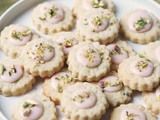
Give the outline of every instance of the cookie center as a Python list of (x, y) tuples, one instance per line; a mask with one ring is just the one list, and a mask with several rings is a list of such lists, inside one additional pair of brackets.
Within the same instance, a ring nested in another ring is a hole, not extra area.
[(135, 32), (137, 32), (142, 33), (150, 30), (152, 26), (152, 20), (151, 16), (150, 16), (147, 14), (143, 12), (138, 12), (140, 13), (135, 13), (131, 15), (128, 21), (128, 25), (130, 29), (131, 30)]
[(78, 91), (77, 91), (73, 94), (72, 99), (74, 103), (78, 108), (83, 109), (87, 109), (92, 107), (96, 104), (97, 100), (97, 96), (96, 95), (93, 91), (87, 90), (80, 90)]
[(120, 64), (123, 60), (128, 58), (129, 56), (128, 55), (128, 51), (123, 47), (119, 47), (121, 46), (114, 44), (110, 44), (112, 45), (109, 45), (106, 47), (110, 54), (111, 59), (114, 64)]
[(89, 46), (85, 46), (83, 47), (77, 51), (76, 57), (78, 62), (84, 66), (89, 68), (93, 68), (98, 66), (98, 64), (99, 66), (102, 60), (100, 55), (99, 50), (92, 46), (88, 47)]
[(92, 9), (101, 8), (106, 8), (107, 6), (107, 4), (105, 0), (83, 0), (83, 4), (84, 8), (88, 10)]
[(23, 120), (36, 120), (40, 118), (43, 114), (44, 110), (43, 104), (37, 100), (33, 99), (30, 99), (26, 100), (23, 104), (21, 109), (21, 113)]
[(155, 55), (160, 63), (160, 47), (157, 47), (155, 51)]
[(23, 69), (18, 65), (14, 64), (14, 66), (12, 63), (12, 65), (8, 63), (9, 64), (2, 64), (1, 62), (0, 67), (0, 78), (4, 81), (9, 83), (13, 83), (20, 79), (23, 75)]
[(18, 46), (22, 46), (26, 45), (26, 43), (30, 41), (32, 37), (32, 34), (31, 29), (30, 31), (27, 27), (23, 26), (17, 26), (13, 27), (10, 31), (9, 39), (13, 44)]

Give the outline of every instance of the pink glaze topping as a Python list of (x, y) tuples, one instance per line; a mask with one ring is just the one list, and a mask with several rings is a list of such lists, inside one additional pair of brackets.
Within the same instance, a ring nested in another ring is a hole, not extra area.
[(142, 12), (135, 13), (131, 15), (128, 21), (128, 25), (129, 27), (132, 31), (142, 33), (147, 31), (151, 29), (152, 25), (152, 19), (149, 15), (142, 11)]
[(121, 83), (119, 81), (117, 77), (113, 76), (109, 76), (104, 78), (103, 78), (99, 81), (98, 85), (102, 88), (103, 88), (107, 95), (108, 92), (116, 92), (122, 89)]
[(88, 47), (89, 46), (84, 46), (78, 50), (76, 55), (77, 61), (83, 65), (83, 66), (93, 68), (98, 66), (99, 64), (100, 66), (101, 61), (101, 57), (99, 53), (98, 49), (92, 46)]
[(45, 20), (50, 23), (54, 24), (59, 22), (63, 20), (64, 18), (64, 10), (58, 6), (54, 5), (51, 3), (44, 3), (40, 10), (40, 16), (38, 17), (42, 20)]
[(4, 64), (0, 64), (4, 67), (3, 68), (1, 67), (2, 72), (1, 73), (0, 78), (4, 81), (9, 83), (13, 83), (20, 79), (23, 75), (23, 69), (21, 68), (22, 67), (16, 64), (12, 65), (8, 63), (9, 64), (2, 65)]
[(152, 74), (153, 70), (154, 67), (152, 62), (145, 60), (145, 58), (142, 58), (134, 61), (133, 62), (131, 65), (131, 67), (130, 67), (132, 72), (137, 75), (143, 77), (148, 77)]
[(97, 100), (97, 96), (96, 95), (93, 91), (87, 90), (79, 90), (77, 91), (73, 94), (72, 99), (74, 103), (78, 108), (83, 109), (87, 109), (92, 107), (96, 104)]
[(155, 51), (155, 55), (160, 63), (160, 47), (157, 47)]
[(146, 115), (140, 110), (132, 108), (128, 108), (130, 109), (124, 109), (122, 112), (121, 116), (121, 120), (147, 120)]
[(44, 109), (43, 104), (39, 101), (33, 98), (31, 99), (25, 100), (27, 101), (23, 103), (21, 110), (21, 115), (23, 120), (37, 120), (43, 115)]
[(113, 63), (116, 64), (120, 64), (123, 60), (128, 58), (128, 56), (129, 58), (128, 53), (125, 49), (126, 48), (122, 48), (118, 45), (114, 44), (109, 44), (111, 45), (107, 45), (107, 47), (106, 47), (109, 52), (110, 52), (110, 56)]
[(29, 28), (25, 26), (21, 25), (17, 25), (17, 26), (12, 27), (10, 31), (9, 32), (9, 39), (13, 44), (18, 46), (22, 46), (26, 45), (26, 43), (30, 41), (32, 38), (32, 33), (30, 29), (29, 31)]

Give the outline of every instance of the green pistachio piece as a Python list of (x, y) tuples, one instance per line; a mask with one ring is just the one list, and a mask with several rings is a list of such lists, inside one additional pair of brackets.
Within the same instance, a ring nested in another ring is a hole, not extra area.
[(0, 64), (0, 75), (4, 75), (3, 74), (5, 70), (5, 68), (3, 64)]
[(24, 102), (23, 105), (24, 108), (28, 107), (30, 105), (26, 102)]

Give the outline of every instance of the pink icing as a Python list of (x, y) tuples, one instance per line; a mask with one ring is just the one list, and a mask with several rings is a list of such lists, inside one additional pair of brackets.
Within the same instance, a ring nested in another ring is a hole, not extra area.
[(44, 16), (50, 11), (52, 7), (54, 7), (58, 10), (54, 11), (55, 13), (54, 12), (55, 15), (51, 17), (46, 17), (46, 21), (53, 24), (57, 23), (64, 19), (64, 10), (58, 6), (54, 5), (51, 3), (44, 3), (40, 10), (40, 13), (43, 17)]
[(60, 38), (56, 40), (56, 42), (63, 46), (63, 51), (65, 55), (68, 55), (69, 51), (71, 50), (72, 46), (78, 44), (78, 41), (77, 40), (73, 38), (72, 45), (67, 45), (69, 46), (65, 45), (64, 44), (69, 40), (65, 39), (67, 38), (61, 37)]
[(156, 91), (155, 92), (157, 98), (160, 99), (160, 87), (157, 87)]
[[(154, 67), (152, 62), (147, 61), (143, 58), (141, 59), (137, 59), (139, 60), (133, 61), (133, 63), (131, 65), (131, 71), (135, 74), (142, 77), (149, 77), (152, 73)], [(146, 67), (142, 69), (138, 69), (137, 65), (138, 63), (139, 62), (144, 62), (148, 65)]]
[(157, 47), (155, 51), (155, 55), (160, 63), (160, 47)]
[[(92, 46), (93, 47), (89, 46), (91, 47), (85, 46), (82, 47), (82, 48), (78, 50), (76, 55), (77, 61), (83, 65), (83, 66), (88, 67), (94, 68), (94, 67), (98, 66), (101, 62), (101, 58), (100, 54), (99, 54), (97, 49), (96, 48)], [(94, 52), (91, 52), (92, 49)]]
[(109, 44), (111, 45), (107, 45), (107, 47), (106, 47), (109, 52), (110, 52), (114, 51), (116, 46), (118, 46), (120, 49), (121, 53), (119, 54), (117, 53), (112, 55), (111, 53), (110, 55), (111, 59), (114, 64), (120, 64), (123, 60), (128, 58), (128, 53), (124, 50), (120, 48), (121, 47), (115, 44)]
[[(96, 104), (97, 100), (96, 94), (94, 92), (87, 90), (79, 90), (75, 92), (72, 97), (73, 100), (75, 105), (79, 108), (82, 109), (87, 109), (92, 107)], [(91, 93), (89, 95), (85, 93), (87, 92)], [(83, 98), (79, 97), (79, 95), (84, 97)]]
[(32, 37), (32, 34), (27, 34), (29, 35), (25, 36), (20, 35), (20, 37), (22, 40), (17, 39), (12, 37), (12, 33), (15, 31), (17, 33), (19, 33), (29, 30), (29, 28), (25, 26), (21, 25), (17, 25), (17, 26), (12, 27), (9, 34), (9, 39), (14, 45), (21, 46), (26, 45), (26, 43), (30, 41)]
[(128, 109), (124, 109), (122, 112), (121, 116), (121, 120), (131, 120), (129, 119), (136, 120), (147, 120), (146, 115), (140, 110), (132, 108)]
[[(142, 33), (147, 31), (151, 29), (152, 25), (152, 19), (149, 15), (144, 12), (137, 12), (139, 13), (135, 13), (131, 15), (128, 21), (129, 28), (133, 31)], [(135, 22), (138, 22), (136, 21), (140, 19), (141, 18), (146, 18), (151, 22), (147, 24), (140, 30), (138, 32), (134, 26)]]
[(9, 64), (6, 64), (4, 65), (5, 69), (4, 73), (1, 75), (0, 76), (1, 79), (6, 82), (11, 83), (15, 82), (20, 79), (23, 75), (23, 70), (20, 66), (15, 64), (14, 67), (16, 71), (15, 73), (11, 72), (11, 76), (8, 72), (10, 71), (11, 65), (12, 64), (7, 63)]
[[(109, 76), (104, 78), (103, 78), (99, 81), (98, 85), (99, 83), (99, 86), (105, 90), (106, 94), (109, 92), (116, 92), (122, 89), (122, 87), (119, 83), (118, 78), (114, 76)], [(106, 86), (105, 84), (106, 82)], [(117, 84), (119, 85), (116, 85)]]
[(24, 116), (23, 113), (24, 110), (27, 109), (29, 109), (27, 108), (23, 108), (23, 105), (22, 107), (22, 111), (21, 109), (22, 113), (21, 111), (22, 119), (25, 120), (37, 120), (43, 115), (44, 109), (43, 104), (37, 100), (36, 101), (33, 97), (32, 99), (26, 100), (27, 103), (27, 100), (30, 104), (30, 101), (34, 101), (32, 102), (36, 103), (36, 105), (32, 107), (29, 108), (30, 110), (31, 110), (31, 112), (28, 116)]
[[(101, 18), (101, 16), (93, 15), (88, 19), (88, 21), (89, 25), (94, 29), (92, 30), (99, 31), (97, 32), (105, 30), (108, 26), (109, 25), (108, 21), (104, 18)], [(97, 26), (93, 24), (93, 22), (96, 17), (98, 17), (103, 20), (100, 21), (102, 22), (101, 25)]]

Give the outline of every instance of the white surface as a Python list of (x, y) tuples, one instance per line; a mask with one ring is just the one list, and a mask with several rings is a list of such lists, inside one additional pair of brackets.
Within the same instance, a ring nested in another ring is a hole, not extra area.
[[(3, 29), (3, 26), (8, 25), (14, 23), (18, 23), (30, 26), (32, 29), (33, 27), (31, 23), (30, 14), (32, 12), (32, 8), (28, 10), (22, 14), (19, 14), (23, 11), (27, 9), (34, 4), (38, 2), (44, 1), (46, 0), (21, 0), (24, 2), (20, 2), (15, 5), (4, 14), (0, 19), (0, 30)], [(151, 0), (113, 0), (117, 10), (116, 15), (118, 18), (119, 19), (121, 15), (126, 13), (128, 10), (138, 8), (144, 8), (152, 12), (159, 18), (160, 18), (160, 13), (159, 15), (160, 10), (160, 6)], [(22, 96), (14, 97), (5, 97), (1, 95), (0, 96), (0, 110), (8, 119), (9, 120), (11, 120), (11, 113), (13, 105), (15, 104), (20, 97), (23, 97), (23, 94)], [(33, 90), (30, 91), (29, 94), (34, 92), (42, 94), (42, 86), (43, 80), (39, 80), (38, 78), (37, 83), (34, 87)], [(144, 104), (141, 97), (141, 93), (137, 92), (135, 92), (133, 100), (134, 103), (140, 104), (144, 105)], [(76, 0), (55, 0), (67, 6), (71, 9), (73, 5)], [(140, 51), (143, 47), (143, 45), (139, 45), (128, 41), (129, 44), (133, 47), (136, 52), (140, 52)], [(104, 116), (103, 120), (109, 120), (109, 114), (111, 110), (109, 110), (105, 117)], [(12, 19), (8, 19), (9, 17), (11, 18), (15, 18), (10, 16), (15, 16), (18, 14), (20, 15), (13, 20)], [(5, 120), (5, 119), (1, 113), (0, 111), (0, 119), (1, 120)], [(0, 51), (0, 59), (3, 59), (4, 56), (3, 56)], [(14, 12), (18, 10), (19, 11), (18, 13)], [(18, 6), (18, 9), (14, 7)], [(62, 117), (64, 115), (60, 115), (62, 119)], [(160, 120), (159, 118), (158, 120)]]

